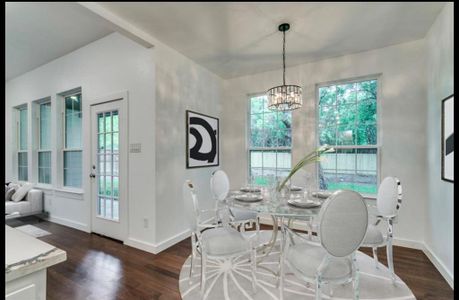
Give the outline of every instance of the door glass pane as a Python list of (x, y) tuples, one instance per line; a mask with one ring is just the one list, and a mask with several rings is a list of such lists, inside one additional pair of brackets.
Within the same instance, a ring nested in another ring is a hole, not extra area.
[(111, 198), (105, 198), (105, 218), (112, 219), (112, 205), (111, 201), (112, 202)]
[(115, 197), (119, 197), (119, 178), (117, 177), (113, 177), (113, 196)]
[(103, 176), (99, 176), (98, 181), (98, 194), (104, 196), (105, 194), (105, 189), (104, 178)]
[(98, 132), (101, 133), (105, 132), (105, 128), (104, 124), (105, 126), (104, 115), (101, 113), (100, 112), (97, 116), (98, 128)]
[(98, 197), (98, 215), (103, 217), (105, 214), (105, 199), (101, 197)]
[(112, 133), (109, 133), (105, 134), (105, 149), (106, 151), (110, 151), (111, 153), (112, 149)]
[(112, 175), (112, 155), (109, 154), (105, 156), (105, 175)]
[(113, 130), (114, 132), (118, 132), (119, 130), (119, 118), (117, 110), (116, 112), (115, 110), (112, 114), (112, 118), (113, 118), (112, 120), (113, 124), (112, 122)]
[(111, 121), (112, 121), (111, 117), (111, 113), (110, 112), (106, 112), (108, 113), (105, 113), (105, 126), (106, 132), (111, 132), (112, 130), (112, 126)]
[(113, 219), (115, 220), (119, 220), (119, 203), (118, 199), (114, 198), (116, 199), (113, 199)]
[(113, 167), (113, 176), (119, 176), (119, 155), (113, 155), (113, 163), (112, 161)]
[(102, 134), (98, 134), (98, 151), (96, 152), (100, 153), (103, 153), (105, 150), (105, 136), (102, 132)]
[(105, 195), (110, 196), (112, 195), (112, 180), (111, 176), (105, 176)]
[(118, 152), (119, 150), (119, 133), (113, 133), (112, 136), (112, 140), (113, 152)]

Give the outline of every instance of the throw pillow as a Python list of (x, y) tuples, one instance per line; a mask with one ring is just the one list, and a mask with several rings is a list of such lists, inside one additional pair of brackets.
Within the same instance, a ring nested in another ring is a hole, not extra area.
[(5, 201), (11, 201), (11, 199), (12, 195), (17, 191), (13, 188), (9, 188), (6, 190), (5, 197)]
[(21, 201), (33, 187), (35, 185), (32, 183), (26, 183), (23, 185), (18, 189), (16, 191), (11, 198), (12, 201), (17, 202)]

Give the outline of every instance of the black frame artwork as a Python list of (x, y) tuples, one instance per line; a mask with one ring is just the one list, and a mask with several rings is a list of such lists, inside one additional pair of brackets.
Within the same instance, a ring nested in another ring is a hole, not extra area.
[[(189, 110), (186, 110), (186, 169), (219, 166), (219, 118), (214, 117)], [(190, 138), (196, 141), (190, 146)], [(202, 148), (210, 150), (201, 153)]]
[(454, 118), (454, 94), (453, 94), (442, 100), (441, 117), (441, 179), (450, 182), (454, 182)]

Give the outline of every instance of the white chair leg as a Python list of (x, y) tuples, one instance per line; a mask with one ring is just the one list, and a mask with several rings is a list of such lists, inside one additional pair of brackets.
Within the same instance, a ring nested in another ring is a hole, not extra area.
[(317, 279), (316, 277), (316, 284), (315, 299), (317, 300), (321, 300), (321, 280), (319, 276)]
[(352, 261), (353, 267), (353, 283), (354, 299), (357, 300), (358, 300), (360, 296), (359, 281), (359, 269), (356, 257), (354, 252), (353, 258), (352, 256), (353, 263)]
[(204, 293), (205, 289), (206, 275), (206, 257), (205, 253), (202, 253), (201, 256), (201, 293)]
[(359, 273), (360, 272), (356, 271), (354, 277), (353, 285), (354, 295), (354, 299), (357, 300), (358, 300), (360, 296), (359, 283)]
[(252, 278), (252, 287), (253, 293), (255, 293), (257, 292), (256, 269), (256, 251), (254, 247), (251, 252), (251, 260)]
[(191, 235), (191, 244), (192, 250), (190, 262), (189, 280), (189, 284), (193, 283), (192, 282), (192, 275), (194, 262), (196, 255), (197, 250), (196, 249), (196, 244), (195, 235), (193, 232)]
[(193, 255), (194, 257), (193, 253), (191, 256), (190, 263), (189, 278), (189, 284), (193, 283), (192, 282), (192, 278), (193, 266), (194, 259)]
[(389, 240), (386, 246), (387, 258), (388, 267), (391, 274), (392, 282), (395, 284), (396, 279), (393, 262), (393, 251), (392, 242), (393, 241)]
[(379, 269), (379, 266), (377, 252), (377, 247), (372, 247), (373, 255), (374, 260), (376, 269)]

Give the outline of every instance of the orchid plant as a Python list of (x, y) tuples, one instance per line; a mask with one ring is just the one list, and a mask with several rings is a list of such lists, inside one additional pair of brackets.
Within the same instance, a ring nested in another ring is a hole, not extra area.
[(334, 152), (336, 150), (333, 148), (328, 146), (328, 145), (324, 145), (311, 152), (301, 159), (292, 169), (286, 178), (278, 185), (277, 190), (279, 193), (285, 185), (289, 180), (295, 173), (306, 165), (311, 163), (320, 161), (321, 159), (321, 155), (324, 153)]

